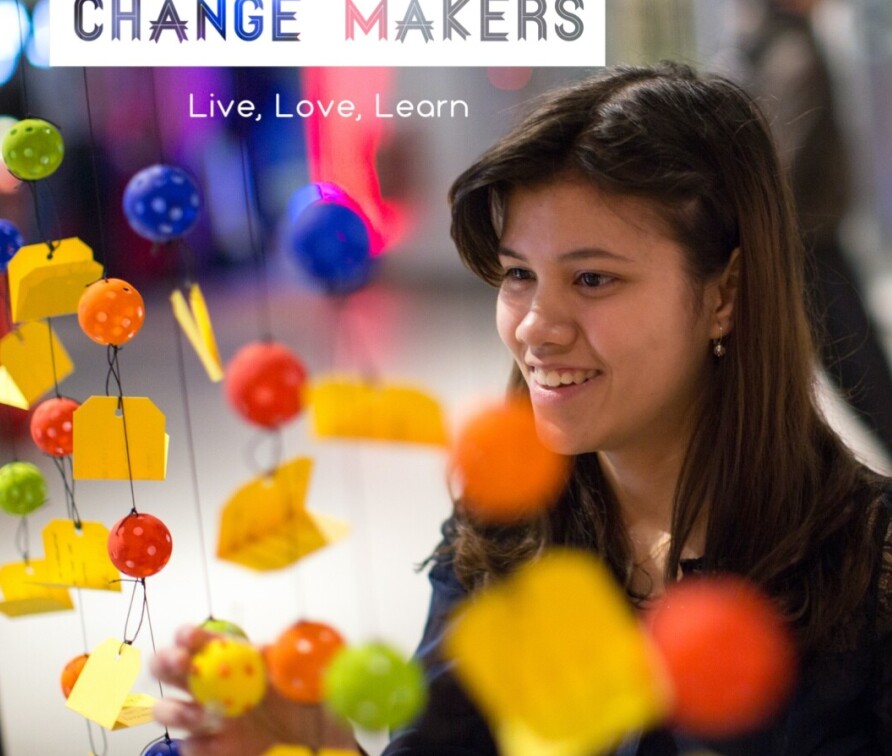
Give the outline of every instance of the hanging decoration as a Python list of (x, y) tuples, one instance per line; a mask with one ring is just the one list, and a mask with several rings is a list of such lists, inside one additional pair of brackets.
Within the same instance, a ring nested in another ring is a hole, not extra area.
[(36, 181), (52, 175), (61, 164), (64, 154), (64, 141), (58, 129), (51, 122), (38, 118), (29, 118), (17, 122), (8, 130), (3, 138), (1, 147), (3, 160), (10, 172), (19, 179), (25, 181)]
[(24, 244), (24, 236), (16, 225), (10, 221), (5, 219), (0, 219), (0, 271), (6, 271), (9, 262), (15, 254)]

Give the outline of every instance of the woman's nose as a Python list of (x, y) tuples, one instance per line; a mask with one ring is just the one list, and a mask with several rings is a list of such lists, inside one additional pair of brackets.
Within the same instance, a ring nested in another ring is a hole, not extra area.
[(515, 335), (519, 341), (533, 347), (552, 344), (563, 346), (569, 345), (573, 341), (576, 331), (573, 320), (558, 301), (545, 301), (541, 299), (536, 299), (518, 324)]

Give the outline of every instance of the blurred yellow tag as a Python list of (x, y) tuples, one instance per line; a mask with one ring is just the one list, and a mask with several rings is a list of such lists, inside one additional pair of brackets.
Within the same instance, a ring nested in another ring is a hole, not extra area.
[(312, 383), (309, 392), (309, 400), (312, 410), (314, 432), (321, 437), (344, 437), (442, 445), (446, 444), (447, 439), (442, 410), (437, 400), (423, 391), (414, 387), (370, 383), (358, 379), (342, 377), (332, 377)]
[(47, 392), (69, 375), (74, 369), (73, 363), (54, 330), (46, 322), (25, 323), (0, 339), (0, 403), (6, 404), (23, 409), (28, 409), (34, 401)]
[[(73, 471), (75, 479), (116, 479), (163, 480), (166, 476), (168, 444), (169, 440), (165, 430), (165, 416), (148, 397), (123, 397), (123, 413), (118, 410), (118, 397), (91, 396), (74, 413)], [(124, 431), (126, 419), (126, 442)]]
[(259, 570), (270, 570), (285, 567), (318, 549), (346, 536), (350, 526), (337, 519), (305, 510), (305, 499), (313, 461), (307, 458), (296, 458), (278, 468), (272, 476), (261, 476), (239, 489), (229, 500), (222, 510), (217, 552), (217, 557)]
[(117, 730), (149, 723), (153, 721), (152, 709), (157, 701), (152, 696), (145, 694), (129, 694), (125, 699), (119, 715), (111, 729)]
[(47, 584), (115, 591), (121, 591), (120, 574), (108, 556), (108, 530), (102, 523), (81, 521), (81, 531), (76, 530), (73, 521), (56, 519), (47, 524), (43, 531), (43, 537)]
[(590, 554), (557, 550), (524, 567), (505, 582), (485, 590), (458, 611), (445, 651), (456, 661), (456, 672), (490, 721), (504, 756), (584, 756), (613, 748), (626, 734), (656, 724), (668, 709), (667, 692), (656, 661), (656, 655), (608, 570)]
[(45, 586), (46, 564), (42, 561), (32, 561), (27, 564), (21, 563), (10, 563), (0, 567), (0, 590), (4, 596), (0, 604), (0, 613), (10, 617), (14, 617), (74, 609), (68, 589)]
[(359, 751), (355, 750), (331, 749), (327, 748), (317, 749), (312, 749), (303, 746), (283, 745), (280, 744), (273, 747), (264, 752), (261, 756), (359, 756)]
[(122, 713), (130, 691), (140, 673), (141, 663), (139, 650), (112, 637), (104, 641), (92, 650), (66, 702), (66, 706), (86, 718), (108, 729), (113, 729)]
[(93, 259), (93, 251), (79, 238), (68, 238), (52, 244), (52, 251), (46, 242), (21, 247), (8, 263), (10, 302), (13, 321), (22, 322), (75, 313), (84, 288), (102, 276), (102, 266)]
[(187, 305), (183, 294), (178, 290), (173, 291), (170, 298), (174, 316), (194, 349), (211, 380), (217, 382), (223, 379), (224, 373), (213, 328), (205, 300), (198, 284), (192, 284), (189, 293), (189, 305)]

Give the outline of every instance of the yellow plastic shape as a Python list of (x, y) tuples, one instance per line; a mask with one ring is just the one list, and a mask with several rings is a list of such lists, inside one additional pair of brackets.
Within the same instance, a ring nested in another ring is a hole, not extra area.
[(28, 410), (32, 403), (73, 372), (74, 367), (70, 357), (53, 329), (46, 322), (39, 321), (23, 324), (0, 339), (0, 403)]
[(168, 445), (169, 440), (165, 431), (165, 416), (148, 397), (123, 397), (123, 412), (119, 411), (118, 397), (91, 396), (74, 413), (73, 470), (75, 479), (110, 479), (163, 480), (166, 476)]
[(206, 302), (198, 284), (190, 286), (188, 306), (181, 291), (175, 290), (171, 295), (170, 300), (174, 316), (200, 360), (211, 381), (218, 382), (223, 379), (224, 373), (214, 332)]
[(371, 382), (349, 377), (330, 377), (313, 382), (309, 391), (309, 403), (312, 408), (313, 428), (317, 437), (337, 437), (380, 440), (422, 444), (445, 445), (447, 440), (443, 411), (438, 401), (426, 392), (416, 387)]
[(113, 637), (102, 642), (92, 650), (66, 702), (66, 706), (86, 718), (109, 730), (113, 729), (121, 716), (131, 690), (140, 672), (141, 667), (140, 650)]
[(309, 747), (301, 746), (278, 744), (264, 752), (261, 756), (359, 756), (359, 751), (354, 750), (334, 749), (327, 748), (317, 749), (310, 749)]
[(22, 322), (76, 313), (80, 297), (85, 287), (102, 276), (102, 266), (94, 260), (91, 248), (78, 238), (71, 237), (57, 242), (33, 244), (20, 248), (9, 262), (8, 269), (11, 310), (13, 321)]
[(15, 617), (59, 611), (66, 611), (74, 608), (68, 589), (45, 586), (46, 564), (42, 561), (32, 561), (27, 564), (22, 562), (3, 565), (0, 569), (0, 589), (4, 598), (0, 603), (0, 613), (10, 617)]
[(118, 730), (151, 723), (153, 719), (152, 710), (157, 700), (151, 696), (146, 694), (130, 694), (125, 698), (119, 715), (111, 729)]
[(114, 591), (121, 592), (120, 573), (109, 558), (108, 549), (109, 530), (101, 523), (82, 521), (79, 531), (71, 520), (56, 519), (47, 524), (43, 531), (45, 562), (47, 566), (46, 577), (48, 584), (62, 586)]
[(305, 499), (312, 468), (312, 459), (296, 458), (280, 466), (272, 475), (260, 476), (239, 489), (229, 500), (222, 510), (217, 552), (219, 558), (262, 571), (280, 569), (329, 544), (346, 536), (350, 527), (341, 520), (307, 511), (305, 507)]
[(525, 566), (505, 582), (486, 589), (459, 610), (446, 641), (446, 654), (455, 660), (457, 674), (488, 719), (504, 756), (587, 756), (612, 749), (627, 733), (657, 724), (668, 709), (667, 685), (645, 634), (606, 567), (589, 554), (558, 549)]

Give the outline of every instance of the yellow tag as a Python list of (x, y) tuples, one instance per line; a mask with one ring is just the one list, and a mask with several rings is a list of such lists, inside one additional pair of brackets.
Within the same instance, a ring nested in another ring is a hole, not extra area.
[(0, 604), (0, 613), (12, 617), (74, 609), (68, 589), (49, 587), (40, 583), (46, 583), (46, 564), (42, 561), (31, 561), (28, 565), (21, 563), (10, 563), (0, 567), (0, 589), (3, 595), (3, 600)]
[(140, 672), (141, 663), (139, 650), (112, 637), (101, 643), (90, 652), (89, 657), (66, 702), (66, 706), (86, 718), (108, 729), (113, 729), (123, 711), (128, 695)]
[(217, 557), (259, 570), (270, 570), (285, 567), (318, 549), (346, 536), (350, 526), (337, 519), (305, 510), (305, 498), (313, 461), (307, 458), (297, 458), (279, 467), (272, 476), (261, 476), (239, 489), (229, 500), (222, 511), (217, 551)]
[[(148, 397), (123, 397), (123, 415), (118, 410), (118, 397), (91, 396), (74, 413), (74, 430), (73, 467), (75, 479), (116, 479), (163, 480), (166, 476), (168, 440), (165, 430), (165, 416)], [(125, 444), (124, 425), (125, 419), (127, 434)], [(127, 455), (128, 448), (130, 464)]]
[(73, 521), (56, 519), (47, 524), (42, 532), (47, 569), (46, 576), (48, 584), (121, 592), (120, 574), (111, 561), (108, 554), (108, 530), (102, 523), (81, 521), (81, 531), (76, 530)]
[(455, 660), (457, 674), (490, 721), (499, 740), (500, 752), (508, 756), (578, 756), (611, 748), (629, 732), (646, 728), (658, 722), (668, 709), (667, 690), (652, 648), (607, 568), (587, 553), (557, 550), (518, 570), (512, 578), (483, 591), (459, 611), (445, 645), (446, 653)]
[(46, 322), (33, 322), (24, 324), (0, 339), (0, 403), (6, 404), (23, 409), (28, 409), (34, 401), (50, 390), (70, 374), (74, 368), (72, 361), (54, 330)]
[(188, 307), (182, 293), (178, 290), (174, 291), (170, 298), (174, 316), (199, 358), (210, 379), (215, 382), (222, 380), (224, 373), (213, 328), (205, 300), (198, 284), (193, 284), (190, 289)]
[(274, 746), (261, 754), (261, 756), (359, 756), (359, 751), (355, 750), (333, 749), (326, 748), (318, 749), (311, 749), (304, 746), (284, 745), (280, 744)]
[(8, 264), (10, 300), (13, 321), (20, 322), (76, 313), (80, 297), (85, 287), (102, 276), (102, 266), (93, 259), (93, 251), (79, 238), (70, 238), (52, 243), (53, 249), (45, 242), (21, 247)]
[(146, 694), (129, 694), (125, 699), (120, 714), (111, 729), (117, 730), (149, 723), (153, 721), (152, 709), (157, 701), (151, 696)]
[(442, 410), (437, 400), (420, 389), (404, 386), (368, 383), (358, 379), (332, 377), (314, 382), (310, 388), (309, 401), (313, 411), (313, 428), (318, 437), (344, 437), (442, 445), (446, 444), (447, 439)]

